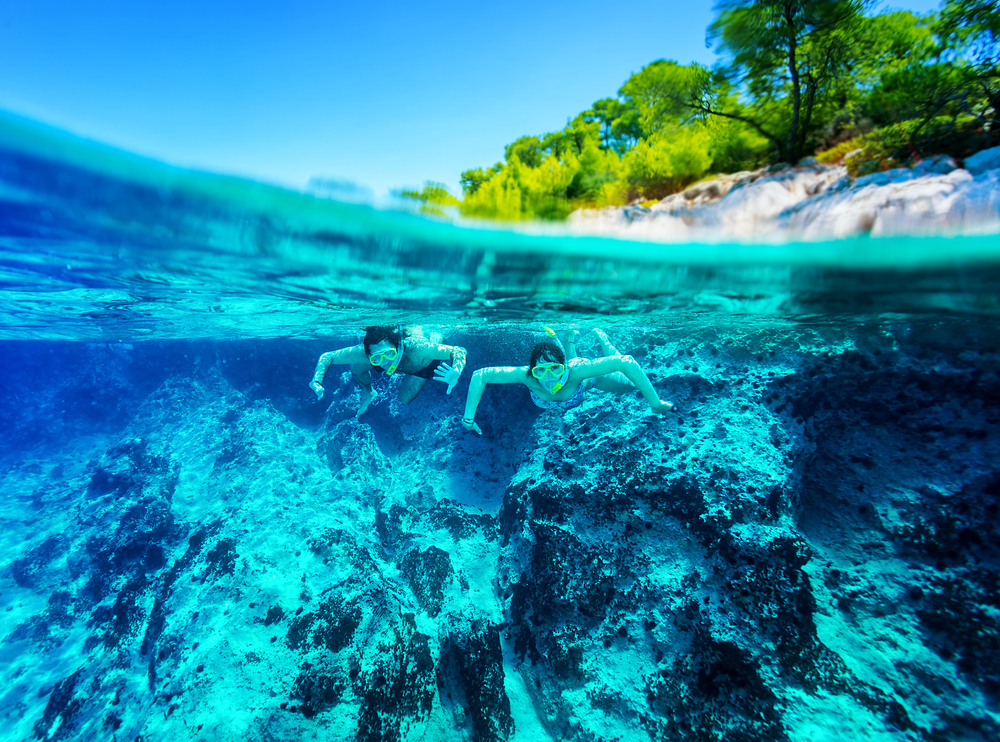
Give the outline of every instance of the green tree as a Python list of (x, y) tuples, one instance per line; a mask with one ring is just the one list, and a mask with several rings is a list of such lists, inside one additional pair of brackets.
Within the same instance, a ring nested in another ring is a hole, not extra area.
[(460, 184), (462, 188), (464, 197), (476, 193), (480, 187), (503, 169), (503, 163), (496, 163), (495, 165), (484, 170), (481, 168), (476, 168), (464, 171), (460, 174)]
[(887, 129), (871, 145), (895, 158), (915, 157), (932, 152), (949, 152), (959, 157), (988, 144), (998, 131), (997, 114), (1000, 104), (1000, 11), (995, 0), (951, 0), (944, 3), (940, 12), (921, 20), (921, 36), (904, 63), (884, 66), (869, 95), (868, 109), (876, 122)]
[(907, 11), (895, 11), (862, 18), (855, 23), (853, 56), (827, 88), (827, 93), (817, 104), (816, 122), (823, 127), (819, 135), (821, 142), (829, 146), (869, 131), (873, 125), (880, 126), (900, 121), (899, 111), (894, 110), (897, 102), (887, 99), (880, 89), (885, 76), (914, 64), (918, 60), (922, 66), (932, 53), (935, 43), (928, 19)]
[(461, 205), (461, 212), (469, 216), (509, 220), (515, 220), (528, 218), (563, 219), (572, 209), (566, 192), (580, 166), (574, 155), (569, 157), (562, 162), (552, 154), (547, 155), (536, 167), (528, 166), (521, 162), (516, 154), (512, 154), (510, 161), (497, 173), (464, 199)]
[(607, 183), (602, 189), (603, 201), (610, 203), (619, 203), (633, 200), (638, 197), (658, 199), (676, 192), (702, 177), (711, 168), (712, 158), (709, 150), (710, 142), (710, 133), (706, 125), (694, 125), (675, 130), (668, 135), (659, 133), (643, 139), (622, 157), (619, 176), (616, 181)]
[(755, 112), (742, 111), (713, 95), (712, 87), (703, 84), (687, 92), (686, 105), (705, 114), (726, 117), (745, 122), (773, 144), (779, 160), (796, 161), (801, 155), (814, 122), (813, 117), (818, 105), (853, 61), (856, 53), (852, 43), (864, 18), (863, 12), (869, 4), (869, 0), (726, 0), (719, 5), (719, 15), (709, 28), (709, 39), (717, 43), (727, 62), (719, 71), (731, 85), (743, 89), (755, 103)]
[(535, 136), (524, 136), (505, 146), (505, 159), (509, 165), (515, 156), (521, 163), (530, 167), (535, 167), (539, 166), (544, 158), (544, 154), (542, 140)]
[(542, 149), (560, 159), (570, 156), (580, 156), (589, 141), (598, 142), (600, 123), (592, 117), (590, 110), (576, 116), (561, 131), (545, 134), (542, 139)]
[[(657, 60), (629, 78), (618, 92), (636, 109), (639, 127), (645, 134), (637, 145), (654, 138), (665, 140), (679, 136), (689, 127), (704, 128), (708, 134), (707, 147), (715, 171), (738, 170), (755, 166), (765, 156), (768, 140), (742, 120), (748, 117), (726, 77), (697, 64), (684, 65), (668, 60)], [(706, 109), (727, 111), (727, 116), (712, 116)]]
[(595, 102), (589, 110), (579, 116), (598, 124), (600, 149), (611, 150), (621, 155), (636, 145), (643, 135), (638, 109), (632, 101), (615, 98), (605, 98)]
[(936, 30), (941, 39), (943, 49), (962, 57), (982, 72), (995, 75), (1000, 59), (1000, 4), (995, 0), (947, 0), (939, 14)]
[(703, 102), (718, 95), (717, 82), (707, 68), (696, 63), (685, 66), (671, 60), (657, 60), (629, 78), (618, 92), (637, 112), (638, 127), (644, 137), (669, 129), (704, 119), (706, 113), (702, 108)]
[(965, 73), (962, 82), (963, 87), (953, 90), (953, 98), (961, 101), (963, 109), (985, 123), (991, 131), (997, 131), (1000, 112), (1000, 4), (995, 0), (951, 0), (945, 2), (933, 28), (940, 40), (940, 62), (954, 64), (961, 67)]
[(459, 201), (450, 192), (445, 184), (432, 181), (425, 181), (424, 187), (420, 190), (410, 190), (404, 189), (397, 192), (400, 197), (418, 200), (426, 204), (428, 203), (452, 206), (458, 205)]

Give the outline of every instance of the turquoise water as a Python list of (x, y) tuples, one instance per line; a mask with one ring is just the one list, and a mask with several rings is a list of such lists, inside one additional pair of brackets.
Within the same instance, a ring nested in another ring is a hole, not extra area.
[[(0, 740), (508, 740), (512, 742), (780, 741), (991, 742), (1000, 736), (1000, 238), (935, 236), (808, 242), (666, 244), (579, 236), (553, 224), (508, 227), (421, 218), (153, 162), (4, 115), (0, 119), (0, 650)], [(590, 391), (570, 410), (538, 410), (521, 384), (490, 384), (476, 413), (481, 438), (460, 425), (470, 377), (478, 367), (524, 364), (544, 325), (581, 329), (580, 355), (601, 354), (589, 327), (604, 327), (621, 352), (632, 354), (673, 412), (655, 416), (641, 397)], [(398, 399), (399, 376), (375, 378), (376, 402), (356, 418), (360, 395), (345, 366), (330, 369), (322, 401), (307, 387), (319, 354), (359, 342), (361, 327), (378, 323), (419, 325), (468, 350), (468, 366), (452, 395), (433, 379), (409, 405)]]
[(210, 337), (319, 337), (332, 324), (352, 327), (386, 320), (468, 325), (507, 320), (598, 323), (704, 322), (713, 315), (763, 316), (809, 321), (876, 321), (889, 316), (993, 318), (998, 314), (997, 289), (1000, 272), (1000, 243), (995, 236), (871, 238), (806, 243), (662, 244), (572, 235), (557, 225), (524, 225), (519, 228), (429, 220), (414, 215), (340, 203), (253, 182), (174, 168), (76, 138), (7, 115), (0, 119), (0, 193), (3, 225), (0, 338), (116, 340)]

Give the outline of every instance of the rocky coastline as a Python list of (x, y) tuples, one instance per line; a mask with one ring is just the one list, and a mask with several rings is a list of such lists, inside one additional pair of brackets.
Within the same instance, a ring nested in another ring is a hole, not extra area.
[(949, 156), (930, 157), (909, 168), (898, 168), (852, 179), (843, 165), (822, 165), (812, 157), (794, 166), (782, 164), (754, 171), (726, 175), (693, 185), (650, 206), (633, 205), (573, 212), (567, 221), (575, 233), (675, 242), (688, 241), (778, 241), (834, 239), (861, 235), (882, 236), (930, 234), (976, 234), (1000, 232), (1000, 146), (969, 156), (961, 166)]

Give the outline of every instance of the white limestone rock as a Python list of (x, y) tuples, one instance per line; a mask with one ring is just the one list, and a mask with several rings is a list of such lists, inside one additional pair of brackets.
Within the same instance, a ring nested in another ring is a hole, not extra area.
[(925, 159), (912, 168), (897, 168), (851, 180), (843, 166), (825, 166), (809, 157), (794, 168), (786, 165), (728, 175), (693, 185), (682, 193), (674, 194), (647, 209), (635, 206), (576, 211), (569, 218), (571, 229), (578, 232), (665, 241), (705, 240), (814, 239), (841, 238), (859, 234), (888, 235), (931, 233), (967, 234), (994, 231), (1000, 226), (1000, 146), (968, 158), (964, 170), (950, 156), (937, 156)]
[(964, 160), (965, 169), (975, 176), (993, 170), (1000, 169), (1000, 147), (995, 147), (990, 149), (984, 150)]

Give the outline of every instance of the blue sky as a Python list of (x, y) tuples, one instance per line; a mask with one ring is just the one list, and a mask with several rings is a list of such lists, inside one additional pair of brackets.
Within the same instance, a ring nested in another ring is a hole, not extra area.
[[(697, 0), (617, 6), (605, 1), (476, 3), (437, 1), (364, 3), (312, 0), (263, 3), (252, 0), (12, 0), (0, 4), (0, 107), (135, 152), (178, 165), (247, 176), (301, 189), (312, 175), (353, 181), (381, 194), (389, 189), (440, 180), (457, 192), (460, 171), (502, 160), (504, 145), (522, 135), (556, 130), (595, 100), (613, 95), (630, 74), (659, 57), (711, 63), (715, 56), (705, 43), (705, 30), (713, 17), (712, 2)], [(938, 7), (938, 0), (899, 0), (885, 5), (924, 12)]]

